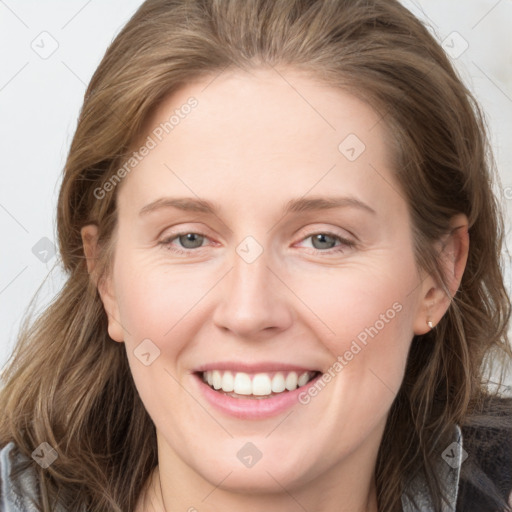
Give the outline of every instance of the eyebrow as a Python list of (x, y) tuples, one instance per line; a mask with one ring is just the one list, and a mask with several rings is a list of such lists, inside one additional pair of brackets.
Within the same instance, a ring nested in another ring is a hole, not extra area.
[[(313, 211), (318, 211), (344, 207), (358, 208), (376, 216), (376, 211), (365, 203), (354, 197), (348, 196), (335, 196), (331, 197), (315, 196), (314, 197), (293, 199), (287, 202), (283, 210), (283, 215), (290, 213), (299, 213)], [(143, 216), (150, 213), (163, 208), (174, 208), (189, 212), (196, 212), (205, 214), (216, 215), (220, 211), (220, 207), (217, 203), (198, 198), (176, 197), (162, 197), (144, 206), (139, 212), (139, 216)]]

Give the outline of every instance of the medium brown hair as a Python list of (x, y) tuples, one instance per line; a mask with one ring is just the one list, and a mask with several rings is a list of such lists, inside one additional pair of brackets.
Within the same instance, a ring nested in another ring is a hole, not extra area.
[[(196, 79), (216, 76), (226, 69), (266, 66), (301, 69), (314, 79), (352, 93), (370, 105), (380, 114), (394, 152), (394, 168), (411, 214), (416, 262), (443, 284), (445, 280), (434, 243), (450, 230), (449, 220), (457, 213), (465, 213), (469, 220), (470, 250), (461, 285), (435, 330), (413, 338), (404, 379), (390, 411), (375, 470), (379, 510), (393, 512), (400, 510), (400, 498), (410, 475), (423, 471), (434, 498), (436, 510), (441, 510), (442, 494), (435, 467), (454, 424), (466, 425), (472, 416), (485, 414), (493, 397), (500, 397), (501, 388), (488, 389), (489, 362), (512, 360), (507, 334), (510, 307), (500, 264), (503, 236), (503, 215), (492, 189), (496, 179), (481, 111), (436, 40), (408, 10), (394, 0), (150, 0), (143, 4), (110, 45), (88, 87), (64, 171), (57, 216), (60, 256), (69, 278), (50, 306), (31, 324), (25, 322), (11, 361), (3, 374), (4, 386), (0, 396), (0, 446), (12, 440), (27, 457), (44, 440), (54, 447), (60, 456), (47, 470), (38, 469), (42, 488), (42, 510), (48, 512), (58, 498), (73, 512), (85, 507), (90, 512), (131, 512), (157, 460), (156, 431), (135, 388), (123, 344), (112, 342), (107, 331), (107, 318), (97, 290), (87, 271), (80, 231), (85, 224), (97, 223), (101, 252), (97, 265), (100, 278), (108, 274), (116, 221), (116, 190), (99, 200), (94, 195), (125, 162), (149, 115), (168, 95)], [(504, 508), (497, 492), (491, 488), (486, 491)]]

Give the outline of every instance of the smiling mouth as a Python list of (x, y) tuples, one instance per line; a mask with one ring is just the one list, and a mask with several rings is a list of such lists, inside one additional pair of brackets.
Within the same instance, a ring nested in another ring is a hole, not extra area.
[(256, 373), (235, 372), (219, 370), (208, 370), (210, 371), (198, 372), (195, 374), (213, 390), (235, 398), (243, 398), (264, 399), (290, 392), (308, 384), (312, 380), (318, 376), (321, 372), (317, 371), (307, 371), (303, 372), (289, 371), (264, 372)]

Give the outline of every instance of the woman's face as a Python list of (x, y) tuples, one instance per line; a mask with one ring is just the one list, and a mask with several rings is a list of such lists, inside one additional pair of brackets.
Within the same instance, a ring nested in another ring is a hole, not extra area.
[(102, 297), (109, 315), (109, 333), (113, 339), (124, 342), (136, 386), (157, 430), (160, 465), (222, 488), (241, 491), (290, 490), (360, 463), (374, 465), (388, 412), (401, 384), (412, 336), (428, 331), (426, 296), (432, 280), (421, 278), (414, 261), (410, 220), (406, 203), (394, 177), (382, 120), (370, 107), (349, 94), (316, 83), (296, 72), (258, 69), (251, 73), (229, 72), (191, 84), (166, 99), (153, 114), (137, 147), (138, 154), (119, 186), (117, 236), (112, 278)]

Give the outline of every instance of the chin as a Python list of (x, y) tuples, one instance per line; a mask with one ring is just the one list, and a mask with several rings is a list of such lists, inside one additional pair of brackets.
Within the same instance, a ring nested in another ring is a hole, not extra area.
[[(235, 457), (227, 459), (224, 451), (222, 455), (211, 457), (216, 462), (205, 467), (204, 463), (193, 469), (212, 485), (230, 492), (248, 494), (282, 493), (284, 487), (288, 490), (301, 487), (314, 478), (317, 472), (312, 464), (307, 464), (303, 457), (299, 462), (296, 458), (273, 454), (269, 456), (262, 455), (261, 459), (246, 466)], [(270, 446), (264, 449), (270, 453)]]
[[(282, 493), (284, 487), (288, 490), (298, 486), (305, 480), (304, 475), (300, 475), (287, 469), (274, 467), (262, 467), (258, 469), (254, 468), (226, 468), (226, 471), (221, 473), (220, 469), (208, 475), (210, 482), (215, 486), (232, 493), (241, 494), (255, 494), (260, 495)], [(225, 478), (220, 485), (219, 481)]]

